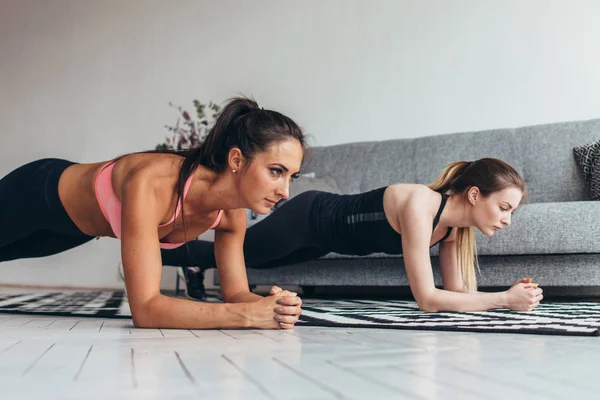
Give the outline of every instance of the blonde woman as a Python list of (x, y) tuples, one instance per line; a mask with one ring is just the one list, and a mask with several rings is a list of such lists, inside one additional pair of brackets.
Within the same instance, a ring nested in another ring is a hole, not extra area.
[[(429, 186), (417, 184), (395, 184), (357, 195), (343, 195), (314, 191), (305, 192), (286, 202), (272, 215), (247, 230), (244, 245), (244, 252), (247, 268), (264, 268), (292, 264), (319, 258), (330, 252), (351, 255), (365, 255), (373, 253), (402, 254), (411, 291), (422, 311), (475, 311), (503, 308), (525, 311), (535, 308), (543, 298), (542, 289), (528, 279), (524, 279), (514, 284), (508, 291), (492, 293), (477, 292), (476, 274), (477, 260), (474, 233), (475, 227), (488, 236), (510, 225), (512, 215), (521, 202), (527, 188), (521, 176), (508, 164), (498, 159), (485, 158), (472, 162), (461, 161), (452, 163), (445, 168), (435, 182)], [(215, 260), (212, 242), (191, 242), (189, 246), (190, 253), (163, 251), (163, 261), (169, 265), (184, 265), (189, 259), (201, 268), (222, 267)], [(439, 258), (444, 289), (436, 288), (428, 249), (439, 243)]]

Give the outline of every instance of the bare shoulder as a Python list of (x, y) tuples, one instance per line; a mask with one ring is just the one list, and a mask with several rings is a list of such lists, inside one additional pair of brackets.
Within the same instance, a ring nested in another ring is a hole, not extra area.
[(436, 213), (440, 203), (440, 194), (423, 185), (417, 184), (396, 184), (388, 187), (384, 195), (384, 211), (387, 219), (394, 230), (401, 234), (407, 230), (413, 229), (417, 226), (424, 228), (432, 224)]
[(175, 209), (175, 195), (174, 188), (178, 180), (181, 157), (169, 154), (147, 154), (143, 153), (129, 155), (118, 160), (114, 166), (112, 178), (114, 191), (118, 199), (122, 201), (125, 193), (136, 193), (147, 200), (152, 199), (156, 202), (161, 214), (161, 220), (168, 220)]
[(419, 184), (395, 184), (388, 187), (384, 195), (384, 205), (388, 203), (390, 210), (394, 210), (396, 214), (401, 215), (407, 213), (414, 215), (414, 213), (429, 215), (433, 211), (435, 213), (439, 205), (440, 199), (440, 194), (434, 191), (425, 185)]
[(174, 189), (178, 181), (182, 157), (176, 155), (168, 154), (141, 153), (129, 155), (117, 161), (114, 167), (113, 174), (113, 185), (119, 198), (119, 191), (132, 185), (144, 187), (144, 191), (149, 191), (156, 196), (161, 199), (161, 202), (171, 203), (174, 197), (175, 193)]
[(136, 179), (151, 179), (159, 182), (164, 179), (173, 180), (177, 180), (181, 163), (183, 159), (179, 156), (171, 154), (141, 153), (128, 155), (117, 161), (115, 165), (113, 177), (122, 177), (123, 180)]

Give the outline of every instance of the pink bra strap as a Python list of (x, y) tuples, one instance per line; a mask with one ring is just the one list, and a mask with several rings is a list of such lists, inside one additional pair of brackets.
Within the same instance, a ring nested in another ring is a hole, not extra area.
[(223, 214), (223, 210), (219, 210), (218, 216), (217, 217), (215, 221), (208, 230), (215, 228), (219, 223)]
[(174, 214), (172, 218), (167, 222), (163, 224), (160, 225), (161, 227), (169, 224), (175, 221), (181, 210), (183, 202), (189, 190), (191, 183), (193, 175), (190, 175), (190, 176), (186, 182), (184, 189), (183, 198), (181, 198), (178, 204)]

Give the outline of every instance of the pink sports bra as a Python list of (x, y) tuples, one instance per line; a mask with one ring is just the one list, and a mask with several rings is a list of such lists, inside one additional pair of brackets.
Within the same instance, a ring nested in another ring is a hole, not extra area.
[[(117, 239), (121, 237), (121, 215), (122, 205), (115, 193), (112, 184), (112, 173), (115, 163), (110, 162), (101, 168), (96, 177), (94, 185), (95, 189), (95, 195), (102, 212), (106, 219), (109, 223)], [(173, 222), (180, 212), (183, 200), (181, 199), (172, 218), (164, 224), (158, 226), (163, 227)], [(164, 249), (175, 249), (185, 243), (170, 243), (160, 242), (160, 247)], [(209, 230), (214, 228), (219, 224), (224, 210), (220, 210), (215, 221), (209, 229)], [(191, 175), (185, 183), (183, 198), (187, 195), (191, 182), (192, 177)]]

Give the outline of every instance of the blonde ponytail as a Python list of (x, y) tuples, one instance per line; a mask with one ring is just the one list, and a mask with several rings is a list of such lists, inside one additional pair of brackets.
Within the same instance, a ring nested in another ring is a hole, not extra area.
[(456, 241), (457, 251), (457, 263), (460, 269), (464, 286), (468, 292), (473, 292), (477, 291), (477, 286), (476, 271), (480, 273), (478, 262), (474, 227), (468, 227), (464, 228), (457, 228), (457, 237)]
[[(467, 227), (465, 228), (457, 228), (457, 236), (456, 240), (457, 252), (457, 265), (460, 270), (464, 287), (467, 291), (472, 292), (477, 290), (476, 268), (479, 273), (474, 227)], [(451, 195), (456, 194), (453, 189), (455, 185), (454, 184), (470, 163), (465, 161), (457, 161), (449, 164), (442, 172), (435, 182), (427, 187), (437, 192)]]
[(438, 178), (431, 184), (428, 187), (433, 190), (440, 193), (445, 193), (449, 191), (453, 185), (452, 185), (466, 168), (469, 164), (469, 162), (463, 161), (451, 162), (446, 168), (444, 168)]

